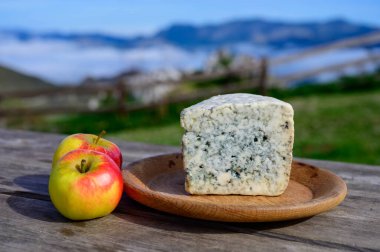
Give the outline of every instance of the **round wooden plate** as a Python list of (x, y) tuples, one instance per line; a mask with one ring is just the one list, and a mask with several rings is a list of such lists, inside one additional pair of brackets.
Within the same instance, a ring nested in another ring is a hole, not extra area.
[(299, 162), (293, 162), (290, 181), (287, 189), (282, 195), (277, 197), (261, 196), (217, 195), (190, 195), (184, 190), (185, 173), (183, 169), (182, 155), (177, 153), (148, 158), (129, 164), (123, 172), (124, 181), (126, 193), (135, 200), (147, 206), (166, 212), (183, 216), (207, 220), (237, 222), (260, 222), (288, 220), (312, 216), (333, 208), (343, 201), (347, 192), (347, 187), (343, 180), (331, 172)]

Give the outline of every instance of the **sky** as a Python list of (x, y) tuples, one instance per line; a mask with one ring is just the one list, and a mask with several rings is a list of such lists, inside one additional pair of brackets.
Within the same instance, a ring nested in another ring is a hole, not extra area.
[(274, 20), (293, 21), (317, 21), (338, 18), (344, 18), (356, 22), (380, 26), (380, 0), (331, 0), (327, 1), (315, 0), (302, 1), (297, 0), (187, 0), (75, 0), (0, 0), (0, 29), (16, 28), (37, 31), (90, 32), (103, 32), (120, 35), (142, 35), (150, 34), (173, 23), (189, 23), (194, 24), (217, 23), (234, 19), (249, 18), (265, 18)]

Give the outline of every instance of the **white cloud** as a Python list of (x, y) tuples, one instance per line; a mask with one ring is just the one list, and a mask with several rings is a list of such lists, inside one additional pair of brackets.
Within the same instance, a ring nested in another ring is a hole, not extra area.
[(11, 67), (22, 72), (37, 76), (56, 83), (76, 83), (88, 76), (100, 77), (111, 76), (133, 67), (149, 70), (177, 67), (183, 69), (188, 69), (200, 67), (206, 58), (206, 54), (201, 52), (195, 53), (190, 53), (171, 46), (165, 46), (146, 48), (140, 48), (124, 50), (119, 50), (108, 47), (85, 47), (72, 43), (66, 42), (34, 40), (25, 42), (21, 42), (16, 40), (2, 39), (0, 43), (0, 63)]

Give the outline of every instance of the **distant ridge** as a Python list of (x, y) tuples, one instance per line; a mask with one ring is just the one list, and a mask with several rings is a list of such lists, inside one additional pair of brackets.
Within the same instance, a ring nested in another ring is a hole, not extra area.
[(35, 77), (20, 73), (16, 71), (0, 65), (0, 92), (21, 91), (33, 90), (52, 87), (53, 85), (47, 82), (36, 77)]
[(123, 49), (145, 46), (166, 44), (179, 47), (187, 50), (198, 49), (214, 49), (221, 46), (227, 47), (243, 43), (281, 48), (313, 46), (346, 38), (363, 35), (380, 29), (372, 25), (356, 24), (343, 19), (335, 19), (324, 22), (291, 22), (273, 21), (262, 19), (243, 19), (233, 21), (210, 25), (174, 24), (159, 31), (151, 36), (140, 36), (130, 37), (116, 36), (99, 33), (62, 33), (58, 32), (42, 33), (38, 33), (22, 30), (4, 30), (0, 31), (0, 37), (11, 37), (22, 41), (26, 41), (36, 39), (45, 40), (69, 41), (88, 46), (109, 46), (114, 48)]

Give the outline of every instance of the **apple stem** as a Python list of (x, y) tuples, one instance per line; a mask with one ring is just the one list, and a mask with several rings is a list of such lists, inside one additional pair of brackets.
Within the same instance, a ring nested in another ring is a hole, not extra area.
[(106, 134), (106, 131), (104, 130), (102, 130), (97, 137), (94, 142), (96, 144), (98, 144), (98, 142), (100, 139), (101, 138)]
[(82, 173), (85, 173), (86, 172), (85, 163), (86, 165), (86, 160), (84, 159), (82, 159), (81, 162), (81, 169)]
[(86, 163), (86, 160), (84, 159), (82, 159), (80, 165), (76, 165), (76, 169), (81, 173), (86, 173), (88, 170), (89, 169), (85, 167)]

